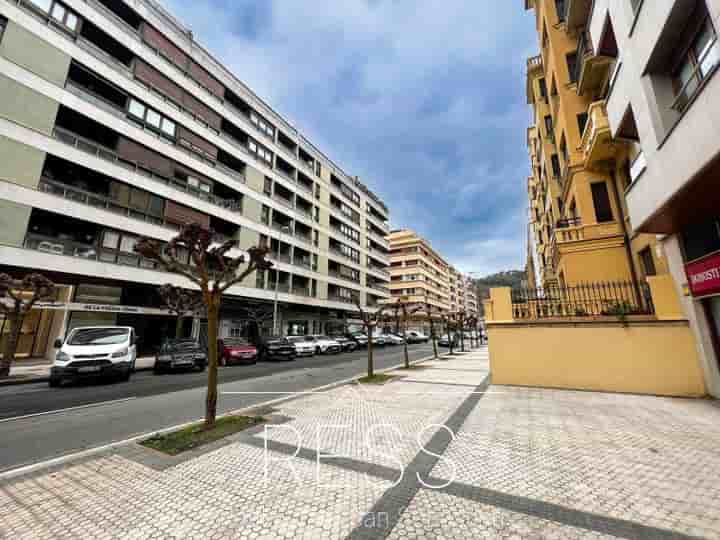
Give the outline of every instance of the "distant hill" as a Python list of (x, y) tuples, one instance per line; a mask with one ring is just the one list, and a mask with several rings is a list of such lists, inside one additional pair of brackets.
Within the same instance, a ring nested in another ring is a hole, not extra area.
[(522, 282), (525, 278), (525, 272), (518, 270), (510, 270), (506, 271), (503, 271), (480, 278), (473, 279), (478, 290), (480, 301), (489, 297), (489, 290), (494, 287), (520, 287)]

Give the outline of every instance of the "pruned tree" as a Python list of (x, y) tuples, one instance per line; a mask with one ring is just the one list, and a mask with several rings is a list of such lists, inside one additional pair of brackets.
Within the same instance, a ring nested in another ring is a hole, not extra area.
[(22, 326), (25, 318), (32, 309), (36, 302), (46, 300), (55, 300), (56, 286), (51, 280), (39, 273), (31, 273), (20, 279), (15, 279), (3, 272), (0, 276), (0, 308), (9, 325), (9, 330), (3, 351), (2, 360), (0, 360), (0, 378), (9, 376), (11, 366), (15, 356)]
[(165, 245), (157, 240), (145, 237), (139, 238), (134, 250), (147, 258), (156, 262), (162, 269), (183, 277), (200, 289), (208, 321), (208, 381), (206, 401), (205, 429), (212, 428), (215, 424), (217, 409), (218, 360), (217, 354), (218, 328), (219, 312), (223, 293), (258, 270), (265, 270), (271, 267), (272, 263), (266, 260), (267, 249), (263, 247), (251, 247), (243, 254), (233, 258), (228, 255), (229, 251), (236, 247), (237, 241), (230, 240), (218, 245), (213, 245), (212, 233), (197, 223), (185, 225), (178, 235)]
[(434, 312), (435, 310), (433, 306), (430, 303), (426, 302), (423, 305), (423, 310), (428, 321), (430, 330), (430, 337), (432, 341), (433, 347), (434, 358), (436, 359), (440, 356), (438, 355), (437, 340), (437, 336), (435, 326)]
[(256, 324), (259, 333), (262, 334), (262, 329), (265, 323), (274, 319), (274, 312), (271, 306), (263, 304), (258, 304), (246, 306), (242, 310), (247, 319)]
[(384, 312), (387, 308), (388, 304), (381, 305), (376, 311), (372, 312), (366, 310), (361, 306), (358, 298), (355, 298), (355, 304), (359, 313), (359, 317), (363, 325), (363, 329), (366, 333), (368, 339), (367, 352), (367, 377), (371, 379), (374, 375), (373, 340), (373, 336), (376, 328), (384, 319)]
[(470, 315), (467, 320), (467, 324), (470, 331), (471, 343), (471, 348), (475, 348), (479, 347), (479, 343), (477, 335), (477, 326), (478, 320), (475, 315)]
[(395, 322), (396, 332), (402, 331), (405, 368), (409, 370), (410, 366), (407, 339), (407, 327), (409, 319), (418, 312), (423, 309), (424, 306), (408, 302), (405, 297), (399, 297), (395, 302), (391, 304), (393, 321)]
[(440, 316), (442, 322), (448, 335), (449, 353), (450, 356), (454, 355), (454, 334), (456, 326), (455, 315), (454, 313), (441, 313)]
[(465, 352), (465, 331), (467, 323), (467, 315), (464, 310), (460, 310), (455, 313), (455, 318), (456, 326), (460, 334), (460, 338), (461, 352)]
[(187, 316), (201, 310), (204, 305), (203, 299), (199, 292), (190, 290), (170, 284), (165, 284), (159, 288), (159, 294), (162, 301), (170, 313), (176, 316), (176, 322), (175, 337), (179, 339), (181, 336), (183, 319)]

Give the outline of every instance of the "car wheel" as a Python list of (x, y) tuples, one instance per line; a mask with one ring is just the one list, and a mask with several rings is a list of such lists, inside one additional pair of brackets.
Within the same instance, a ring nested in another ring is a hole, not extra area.
[(127, 368), (126, 372), (121, 375), (121, 381), (126, 382), (130, 380), (132, 372), (132, 365), (131, 365)]
[(204, 363), (202, 363), (196, 366), (198, 371), (200, 372), (204, 372), (206, 368), (206, 364)]
[(48, 386), (52, 388), (59, 387), (61, 386), (61, 379), (57, 377), (51, 377), (48, 381)]
[(318, 355), (322, 354), (321, 348), (318, 346), (317, 345), (315, 352), (315, 354), (319, 354)]

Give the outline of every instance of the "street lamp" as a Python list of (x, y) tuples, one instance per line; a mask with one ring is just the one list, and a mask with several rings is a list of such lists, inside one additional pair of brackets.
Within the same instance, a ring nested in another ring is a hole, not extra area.
[[(275, 270), (276, 276), (274, 292), (273, 324), (273, 335), (279, 335), (278, 324), (278, 297), (279, 275), (279, 270), (276, 266)], [(278, 257), (279, 259), (280, 252), (283, 236), (283, 232), (290, 232), (290, 227), (286, 226), (282, 226), (279, 232)]]

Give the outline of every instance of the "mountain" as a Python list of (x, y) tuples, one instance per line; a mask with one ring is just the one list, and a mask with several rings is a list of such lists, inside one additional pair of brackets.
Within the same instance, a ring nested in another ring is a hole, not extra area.
[(518, 270), (503, 271), (480, 278), (474, 279), (478, 292), (480, 303), (484, 299), (489, 297), (489, 290), (494, 287), (512, 287), (510, 288), (520, 287), (523, 280), (525, 280), (525, 272)]

